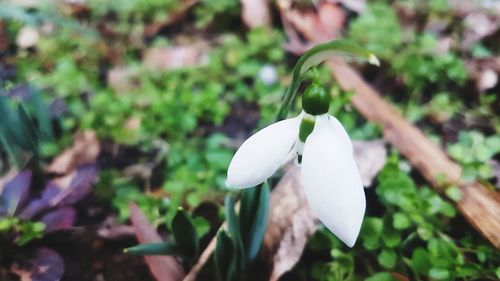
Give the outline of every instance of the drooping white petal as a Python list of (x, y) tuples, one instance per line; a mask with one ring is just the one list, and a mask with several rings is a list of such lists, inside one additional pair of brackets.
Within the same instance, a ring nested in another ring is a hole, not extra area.
[(333, 116), (329, 115), (328, 117), (329, 117), (331, 124), (336, 136), (342, 144), (343, 147), (350, 152), (351, 156), (353, 153), (353, 147), (350, 138), (345, 129), (339, 121)]
[(317, 216), (325, 225), (330, 230), (349, 247), (353, 246), (359, 233), (365, 211), (366, 203), (361, 178), (351, 152), (345, 149), (345, 144), (337, 135), (327, 115), (317, 117), (315, 128), (306, 141), (302, 163), (302, 173), (305, 192), (310, 205)]
[(229, 166), (227, 174), (227, 181), (226, 183), (229, 188), (246, 188), (256, 186), (274, 174), (279, 167), (283, 164), (293, 146), (298, 134), (301, 115), (297, 117), (288, 119), (269, 125), (252, 136), (243, 143), (234, 156)]

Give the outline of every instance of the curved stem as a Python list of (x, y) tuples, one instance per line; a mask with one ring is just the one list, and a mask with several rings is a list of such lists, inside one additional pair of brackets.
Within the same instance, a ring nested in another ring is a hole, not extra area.
[(335, 56), (341, 56), (365, 61), (378, 66), (379, 62), (374, 54), (358, 45), (348, 40), (334, 40), (329, 42), (318, 45), (305, 52), (299, 59), (294, 67), (292, 74), (292, 81), (290, 85), (287, 89), (284, 95), (283, 102), (277, 114), (276, 121), (284, 119), (288, 113), (289, 108), (291, 104), (295, 99), (299, 87), (301, 83), (305, 78), (308, 70), (313, 67), (321, 63), (330, 57)]

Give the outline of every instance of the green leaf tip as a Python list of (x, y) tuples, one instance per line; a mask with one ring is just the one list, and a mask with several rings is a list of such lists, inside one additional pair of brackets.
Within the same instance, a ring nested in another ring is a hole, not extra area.
[(377, 57), (373, 54), (370, 54), (369, 59), (368, 57), (368, 62), (373, 65), (380, 66), (380, 62)]
[(123, 249), (123, 253), (128, 254), (144, 256), (149, 255), (180, 255), (181, 253), (176, 245), (172, 243), (164, 242), (160, 242), (156, 243), (148, 243), (140, 244), (127, 248)]
[(193, 221), (190, 215), (181, 207), (179, 207), (178, 210), (172, 220), (171, 226), (174, 237), (178, 247), (184, 254), (185, 256), (190, 258), (194, 257), (198, 254), (199, 248), (199, 244), (197, 231)]

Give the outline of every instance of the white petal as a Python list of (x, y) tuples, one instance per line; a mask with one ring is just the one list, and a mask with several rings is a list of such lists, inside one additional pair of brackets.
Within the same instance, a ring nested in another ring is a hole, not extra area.
[(252, 136), (243, 143), (234, 156), (228, 168), (227, 179), (226, 185), (230, 188), (246, 188), (256, 186), (274, 174), (284, 162), (298, 136), (301, 115), (294, 118), (283, 120), (268, 126)]
[(315, 128), (306, 141), (303, 157), (302, 166), (303, 181), (306, 195), (311, 207), (320, 220), (340, 239), (349, 247), (353, 246), (359, 233), (365, 211), (366, 203), (361, 178), (351, 152), (345, 149), (345, 144), (337, 135), (326, 114), (317, 118)]
[(350, 152), (351, 156), (353, 153), (353, 147), (350, 138), (345, 129), (338, 120), (334, 117), (330, 115), (328, 116), (330, 120), (330, 121), (336, 136), (342, 144), (343, 147)]

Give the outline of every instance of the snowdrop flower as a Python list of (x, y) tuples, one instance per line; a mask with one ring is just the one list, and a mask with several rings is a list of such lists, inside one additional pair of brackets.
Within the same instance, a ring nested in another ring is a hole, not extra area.
[(365, 210), (366, 202), (361, 178), (354, 160), (352, 144), (346, 131), (336, 118), (328, 114), (330, 97), (326, 90), (314, 81), (306, 90), (302, 99), (303, 112), (296, 117), (277, 122), (259, 131), (244, 142), (234, 156), (229, 166), (227, 176), (227, 184), (229, 188), (248, 188), (258, 185), (270, 177), (289, 159), (291, 154), (300, 165), (305, 193), (312, 209), (325, 226), (344, 242), (349, 248), (353, 246), (359, 233)]

